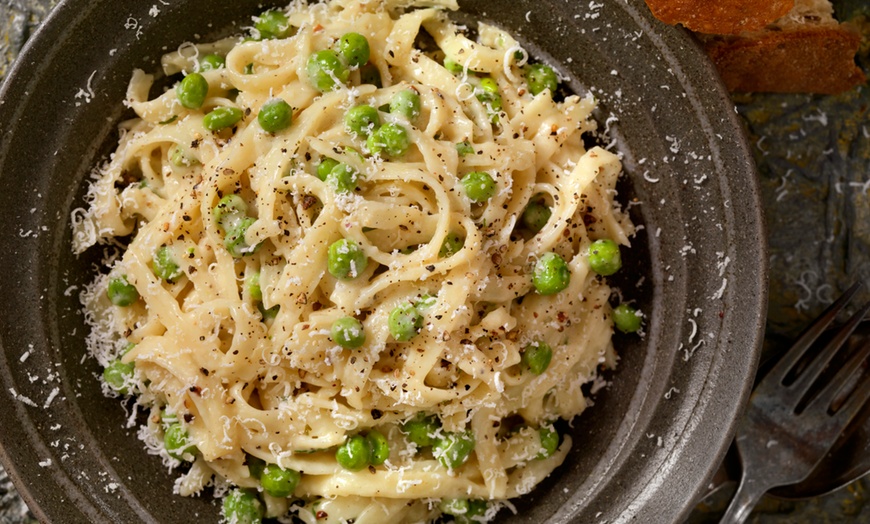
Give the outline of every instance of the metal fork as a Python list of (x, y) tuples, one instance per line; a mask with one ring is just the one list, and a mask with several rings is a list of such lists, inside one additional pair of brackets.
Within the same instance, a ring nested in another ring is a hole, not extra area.
[[(827, 382), (817, 381), (822, 372), (870, 310), (870, 303), (866, 304), (841, 327), (823, 349), (811, 357), (805, 367), (796, 368), (809, 349), (861, 287), (859, 283), (852, 286), (810, 326), (756, 387), (750, 398), (746, 413), (738, 430), (736, 440), (743, 468), (740, 485), (720, 524), (743, 523), (763, 494), (773, 487), (797, 483), (806, 478), (834, 444), (840, 434), (870, 397), (870, 372), (862, 377), (841, 404), (832, 407), (832, 403), (843, 398), (843, 385), (855, 383), (850, 379), (870, 353), (870, 341), (862, 345), (831, 378), (826, 374)], [(807, 401), (807, 392), (822, 389)]]

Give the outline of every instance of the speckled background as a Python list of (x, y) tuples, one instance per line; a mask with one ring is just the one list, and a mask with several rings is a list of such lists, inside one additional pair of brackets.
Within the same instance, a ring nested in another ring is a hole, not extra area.
[[(870, 285), (870, 112), (870, 88), (866, 85), (837, 96), (785, 95), (734, 95), (734, 100), (754, 147), (766, 210), (770, 248), (770, 298), (765, 352), (773, 352), (787, 347), (791, 339), (844, 289), (859, 279)], [(870, 485), (860, 480), (828, 496), (801, 502), (781, 501), (767, 496), (749, 520), (764, 524), (870, 522)], [(55, 0), (0, 0), (0, 81), (24, 44), (54, 5)], [(858, 62), (870, 73), (870, 3), (865, 0), (833, 0), (839, 20), (849, 20), (861, 29), (864, 39)], [(15, 492), (4, 471), (0, 467), (0, 524), (16, 524), (36, 522)], [(716, 522), (728, 500), (722, 494), (703, 503), (690, 518), (691, 523)], [(861, 300), (870, 300), (870, 292), (864, 289)]]

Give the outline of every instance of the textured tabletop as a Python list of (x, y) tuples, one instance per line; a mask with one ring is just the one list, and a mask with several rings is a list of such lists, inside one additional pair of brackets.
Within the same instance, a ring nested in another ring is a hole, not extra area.
[[(734, 101), (746, 127), (758, 165), (770, 243), (770, 297), (765, 351), (780, 350), (837, 295), (859, 279), (870, 285), (870, 99), (870, 88), (866, 85), (838, 96), (782, 95), (734, 95)], [(762, 523), (804, 523), (870, 522), (869, 486), (862, 480), (833, 494), (805, 502), (786, 502), (766, 497), (750, 520)], [(55, 3), (51, 0), (0, 0), (0, 81), (24, 44)], [(870, 4), (865, 0), (834, 0), (839, 19), (850, 19), (863, 30), (864, 41), (858, 62), (870, 74)], [(4, 471), (0, 467), (0, 524), (36, 522), (15, 492)], [(714, 499), (692, 515), (691, 522), (715, 522), (725, 501)], [(864, 291), (862, 300), (870, 300), (870, 292)]]

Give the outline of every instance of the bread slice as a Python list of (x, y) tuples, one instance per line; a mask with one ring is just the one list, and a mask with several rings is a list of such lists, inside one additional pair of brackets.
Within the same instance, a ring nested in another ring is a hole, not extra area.
[(735, 34), (746, 31), (757, 31), (785, 15), (794, 7), (794, 0), (645, 0), (648, 6), (656, 18), (671, 25), (681, 24), (692, 31), (713, 34)]
[[(683, 24), (699, 32), (698, 36), (729, 90), (737, 92), (780, 92), (834, 94), (843, 92), (867, 81), (854, 59), (861, 43), (861, 35), (848, 24), (841, 24), (834, 19), (832, 4), (827, 0), (790, 0), (787, 12), (772, 21), (755, 27), (777, 12), (774, 5), (781, 9), (783, 0), (760, 1), (756, 0), (645, 0), (658, 18), (654, 5), (661, 10), (665, 4), (672, 6), (664, 12), (682, 13), (679, 18), (691, 21)], [(709, 4), (715, 4), (717, 12), (731, 14), (717, 21), (710, 14), (712, 8)], [(694, 16), (681, 10), (691, 8), (698, 10)], [(734, 28), (741, 28), (735, 35)]]
[(861, 44), (861, 35), (847, 24), (841, 24), (833, 18), (833, 8), (828, 0), (796, 0), (794, 6), (787, 14), (761, 30), (732, 35), (699, 35), (709, 56), (717, 67), (728, 90), (742, 92), (789, 92), (829, 94), (841, 93), (865, 82), (867, 78), (853, 60)]

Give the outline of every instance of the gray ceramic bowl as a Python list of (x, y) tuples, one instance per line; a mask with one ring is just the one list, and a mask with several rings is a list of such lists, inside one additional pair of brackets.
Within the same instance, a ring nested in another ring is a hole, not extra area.
[[(569, 72), (574, 91), (592, 90), (601, 100), (600, 116), (623, 154), (628, 175), (621, 189), (623, 199), (637, 199), (631, 213), (645, 228), (638, 235), (620, 285), (648, 313), (646, 338), (616, 337), (622, 362), (591, 408), (574, 425), (575, 447), (567, 462), (530, 495), (518, 501), (518, 515), (501, 514), (505, 522), (674, 522), (684, 515), (726, 449), (753, 376), (766, 306), (766, 247), (753, 164), (732, 105), (706, 58), (688, 34), (654, 21), (641, 0), (590, 2), (554, 0), (463, 0), (466, 18), (489, 20), (517, 34), (533, 51)], [(19, 59), (0, 92), (0, 220), (2, 224), (0, 328), (0, 458), (35, 513), (46, 523), (217, 521), (218, 506), (208, 498), (188, 499), (172, 496), (172, 478), (124, 425), (127, 415), (120, 404), (99, 394), (96, 362), (85, 357), (83, 322), (76, 292), (93, 277), (99, 249), (74, 258), (70, 250), (70, 211), (82, 203), (83, 183), (91, 168), (114, 148), (117, 122), (127, 114), (120, 102), (133, 67), (156, 72), (159, 55), (200, 34), (203, 40), (235, 31), (227, 22), (248, 20), (264, 8), (262, 0), (143, 2), (139, 0), (69, 0), (60, 2)]]

